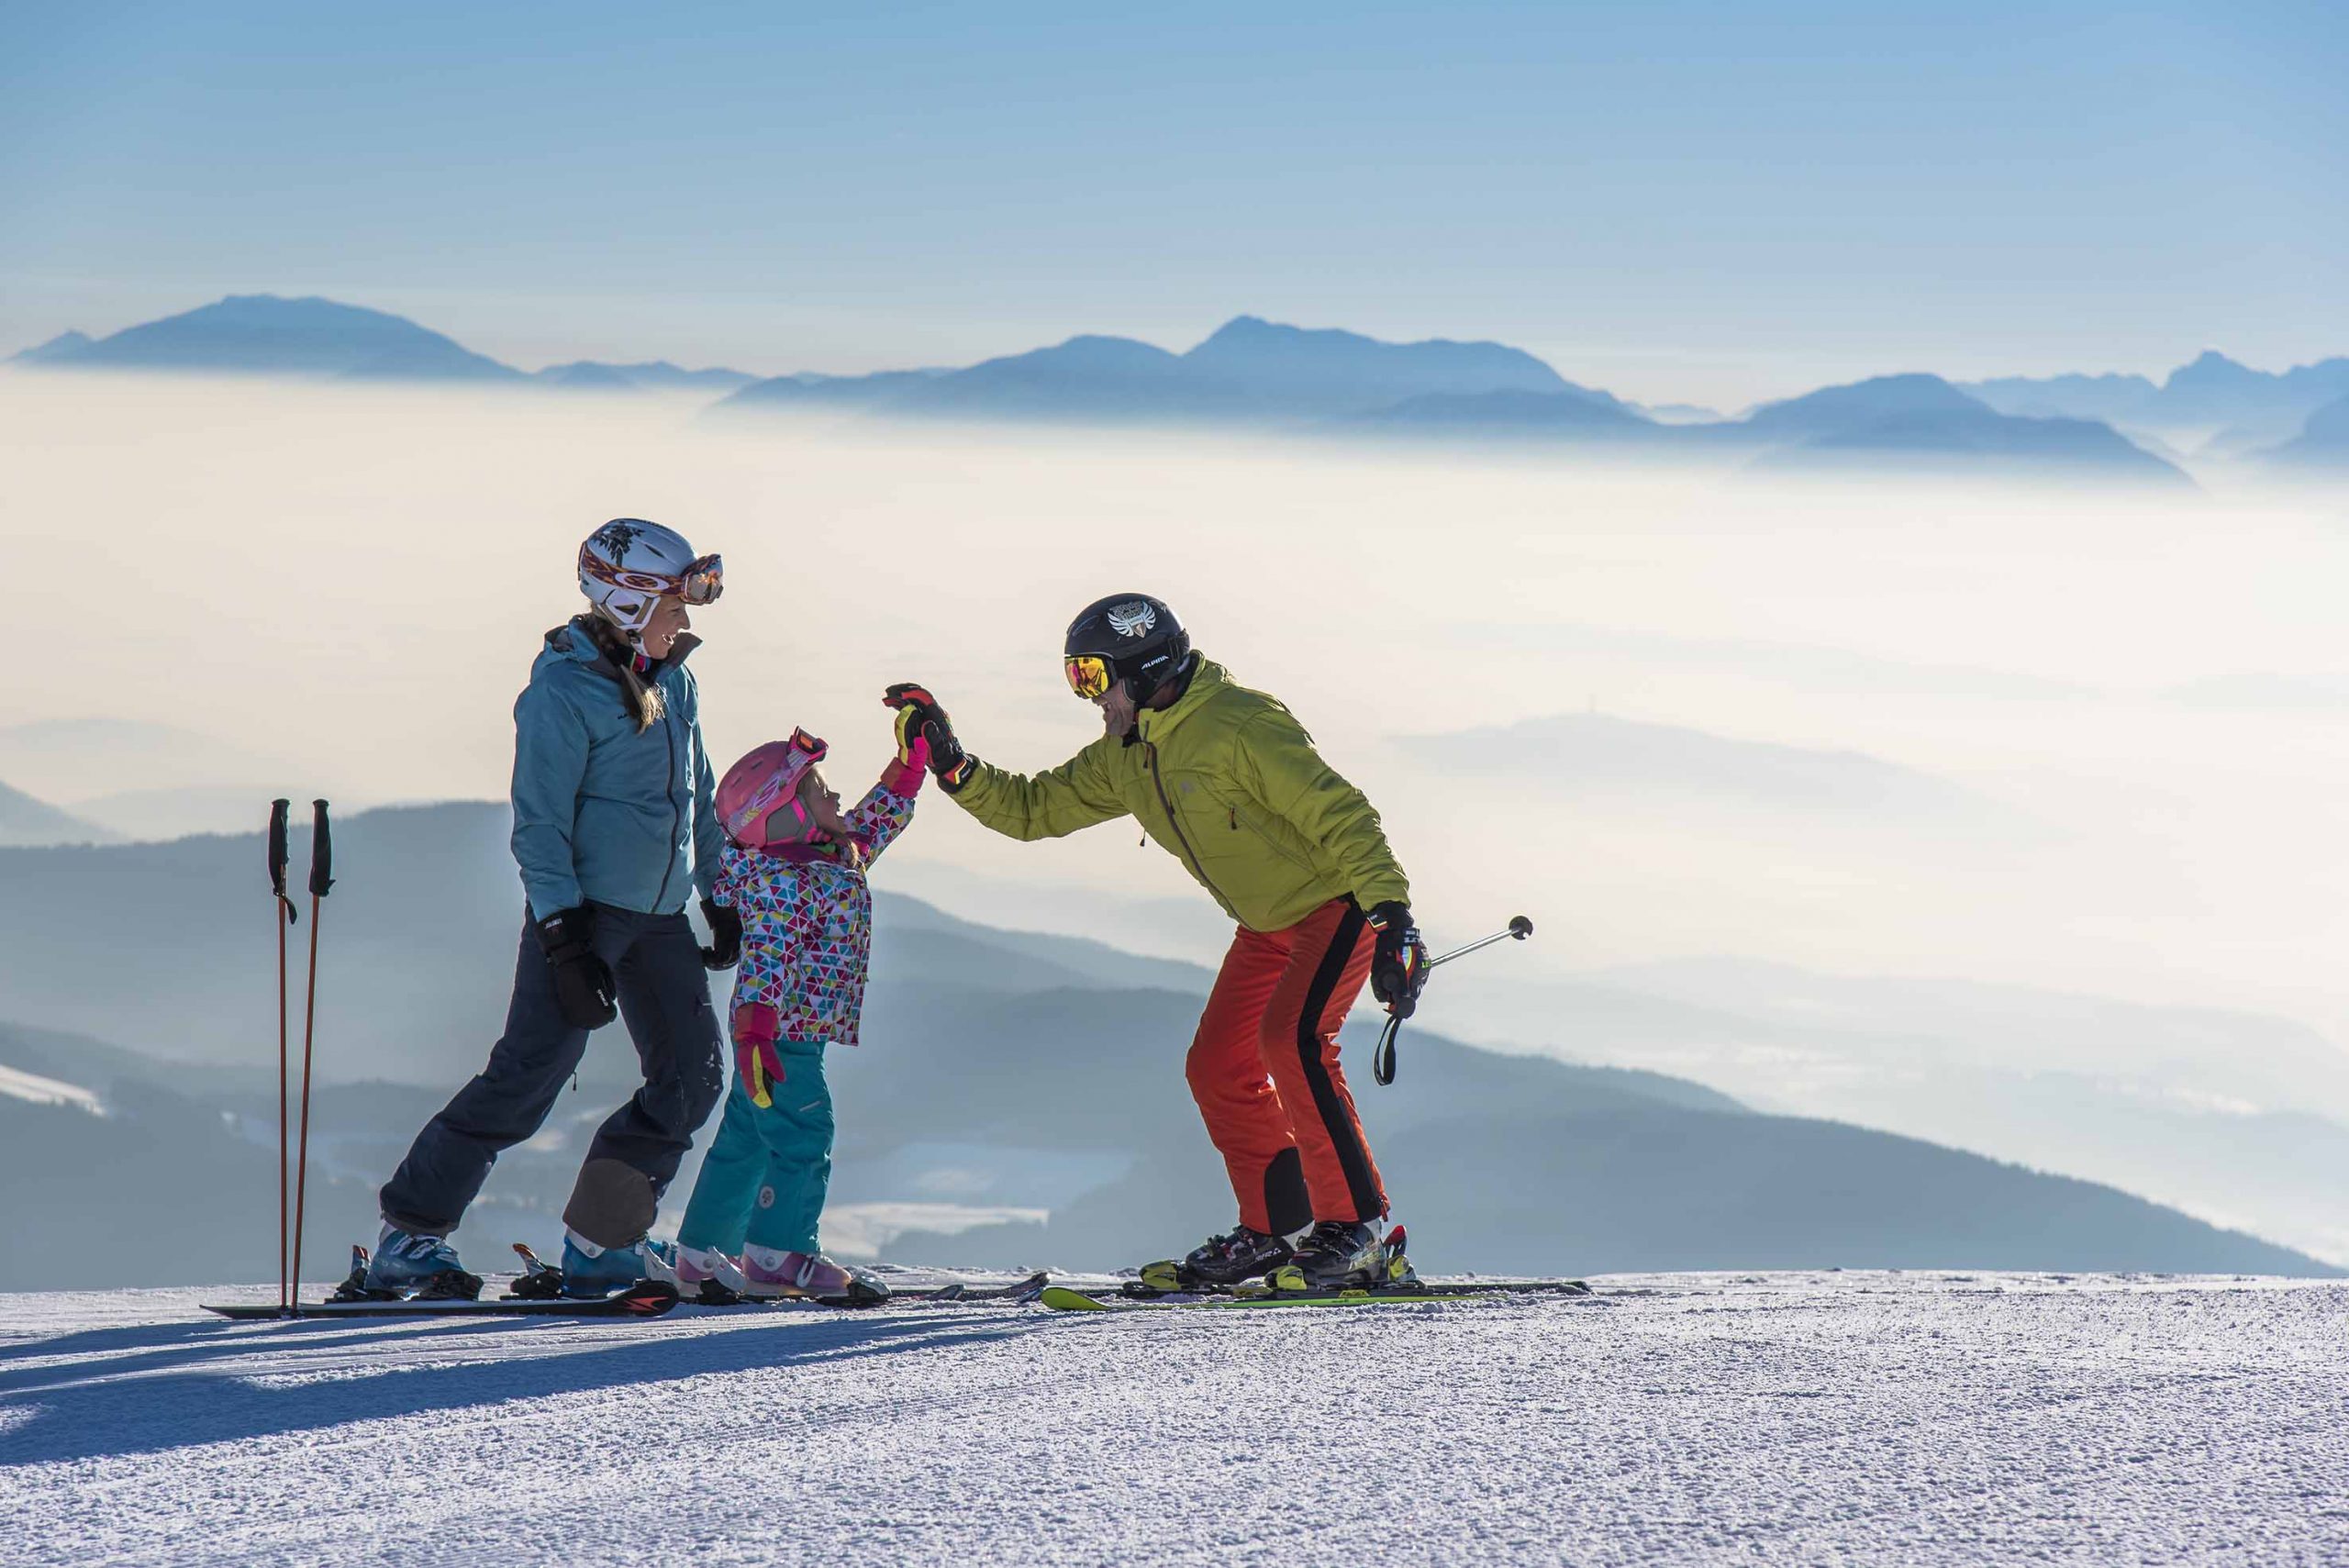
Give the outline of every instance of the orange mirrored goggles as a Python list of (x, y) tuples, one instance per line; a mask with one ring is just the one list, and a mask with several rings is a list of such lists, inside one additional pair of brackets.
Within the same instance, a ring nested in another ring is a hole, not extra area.
[(609, 565), (594, 553), (591, 541), (581, 549), (579, 564), (583, 572), (603, 583), (641, 593), (674, 596), (691, 606), (704, 606), (716, 600), (722, 595), (722, 558), (715, 553), (699, 557), (676, 574), (639, 573)]
[(1064, 673), (1070, 687), (1080, 698), (1090, 701), (1098, 699), (1109, 690), (1116, 677), (1109, 660), (1097, 655), (1080, 655), (1064, 660)]

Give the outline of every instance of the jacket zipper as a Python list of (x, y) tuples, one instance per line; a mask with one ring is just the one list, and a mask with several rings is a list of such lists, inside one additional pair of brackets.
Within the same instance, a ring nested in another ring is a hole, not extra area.
[(1185, 856), (1189, 862), (1197, 878), (1228, 911), (1236, 908), (1204, 872), (1203, 865), (1189, 843), (1174, 811), (1161, 776), (1157, 748), (1154, 742), (1144, 741), (1153, 784), (1162, 806)]
[(659, 905), (665, 900), (666, 890), (673, 877), (677, 857), (676, 843), (677, 836), (682, 829), (682, 807), (678, 805), (675, 795), (676, 766), (675, 749), (670, 714), (664, 705), (662, 721), (664, 739), (664, 756), (667, 765), (665, 793), (673, 808), (673, 823), (669, 844), (670, 852), (665, 861), (662, 878), (656, 895), (654, 914), (659, 912)]

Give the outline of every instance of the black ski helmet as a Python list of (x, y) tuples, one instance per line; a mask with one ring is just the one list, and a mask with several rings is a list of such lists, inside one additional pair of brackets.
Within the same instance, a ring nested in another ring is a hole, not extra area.
[(1147, 701), (1161, 684), (1176, 674), (1192, 649), (1189, 636), (1170, 606), (1150, 595), (1130, 593), (1108, 595), (1085, 607), (1071, 623), (1064, 638), (1064, 661), (1070, 667), (1071, 687), (1082, 696), (1094, 696), (1084, 690), (1074, 667), (1076, 661), (1096, 657), (1104, 662), (1110, 681), (1124, 684), (1137, 705)]

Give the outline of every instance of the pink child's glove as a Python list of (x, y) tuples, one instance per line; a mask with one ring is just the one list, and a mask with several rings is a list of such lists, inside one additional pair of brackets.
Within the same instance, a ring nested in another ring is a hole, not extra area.
[(774, 1007), (760, 1002), (736, 1003), (730, 1014), (738, 1075), (754, 1105), (763, 1109), (772, 1106), (771, 1086), (784, 1083), (785, 1075), (776, 1047), (779, 1032), (779, 1017)]
[(892, 793), (909, 799), (917, 795), (926, 776), (930, 753), (929, 741), (921, 732), (915, 707), (909, 705), (898, 707), (896, 726), (898, 758), (885, 769), (879, 783)]

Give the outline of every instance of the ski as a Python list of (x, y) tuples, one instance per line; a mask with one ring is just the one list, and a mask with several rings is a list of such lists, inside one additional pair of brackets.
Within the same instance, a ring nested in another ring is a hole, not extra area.
[(1361, 1307), (1384, 1304), (1439, 1302), (1497, 1298), (1491, 1293), (1471, 1290), (1430, 1291), (1408, 1287), (1297, 1293), (1264, 1293), (1252, 1295), (1164, 1293), (1146, 1296), (1093, 1295), (1062, 1286), (1049, 1286), (1040, 1293), (1038, 1302), (1047, 1308), (1060, 1311), (1103, 1312), (1159, 1311), (1194, 1308), (1232, 1310), (1264, 1308)]
[(940, 1286), (892, 1290), (888, 1296), (872, 1301), (841, 1301), (798, 1296), (746, 1297), (725, 1292), (724, 1297), (707, 1294), (684, 1297), (683, 1306), (720, 1310), (741, 1308), (814, 1307), (860, 1311), (898, 1304), (932, 1305), (1033, 1300), (1051, 1283), (1048, 1273), (1041, 1271), (1022, 1280), (1005, 1285), (974, 1285), (957, 1282)]
[(1433, 1299), (1520, 1295), (1540, 1295), (1575, 1297), (1590, 1297), (1596, 1294), (1586, 1281), (1572, 1279), (1542, 1280), (1447, 1281), (1438, 1282), (1411, 1281), (1386, 1284), (1349, 1286), (1334, 1291), (1278, 1289), (1251, 1281), (1234, 1285), (1196, 1285), (1167, 1290), (1155, 1288), (1134, 1279), (1123, 1282), (1118, 1293), (1119, 1299), (1146, 1302), (1170, 1297), (1208, 1297), (1276, 1301), (1338, 1295), (1375, 1299)]
[(273, 1304), (204, 1304), (204, 1309), (228, 1318), (240, 1320), (305, 1320), (350, 1318), (452, 1318), (538, 1316), (593, 1318), (642, 1318), (665, 1315), (680, 1303), (675, 1288), (662, 1281), (640, 1281), (611, 1296), (587, 1299), (495, 1297), (484, 1300), (446, 1297), (363, 1299), (297, 1304), (290, 1308)]

